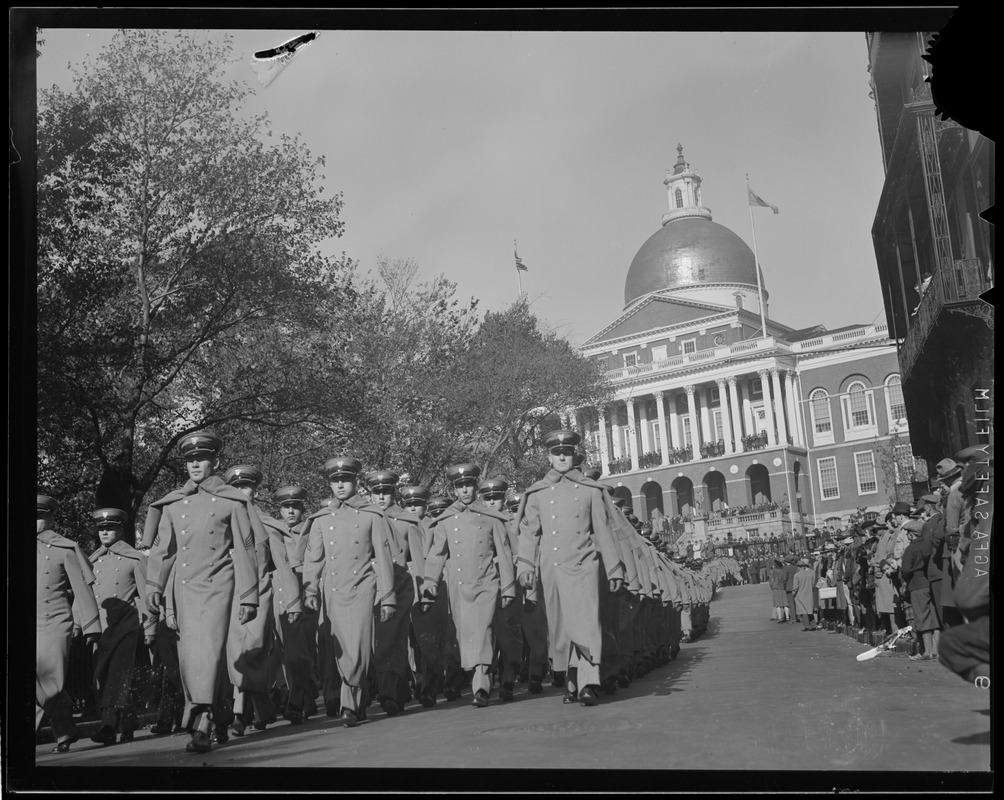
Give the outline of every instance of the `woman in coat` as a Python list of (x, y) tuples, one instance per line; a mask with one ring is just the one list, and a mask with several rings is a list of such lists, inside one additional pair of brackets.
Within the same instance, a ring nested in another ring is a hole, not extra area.
[(774, 558), (774, 565), (769, 574), (769, 584), (772, 591), (772, 604), (776, 613), (778, 623), (782, 624), (789, 620), (787, 597), (785, 589), (786, 575), (782, 560), (779, 558)]

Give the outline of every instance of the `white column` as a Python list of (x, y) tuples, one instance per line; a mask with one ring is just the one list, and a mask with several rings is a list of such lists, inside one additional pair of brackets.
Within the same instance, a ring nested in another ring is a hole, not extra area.
[(725, 443), (726, 453), (731, 454), (735, 452), (729, 413), (729, 408), (727, 396), (726, 383), (724, 378), (717, 379), (717, 386), (719, 391), (720, 407), (722, 415), (723, 427), (723, 434)]
[(627, 422), (628, 444), (629, 454), (631, 461), (631, 468), (634, 472), (640, 469), (637, 441), (637, 424), (635, 404), (634, 398), (627, 398), (627, 404), (628, 418)]
[(742, 401), (744, 416), (746, 435), (752, 435), (758, 431), (753, 420), (751, 398), (752, 393), (751, 388), (752, 379), (746, 379), (741, 386), (743, 397)]
[(651, 452), (653, 450), (650, 433), (650, 422), (647, 409), (648, 403), (643, 401), (642, 405), (641, 424), (641, 450), (643, 454)]
[(620, 413), (618, 408), (614, 407), (612, 411), (612, 432), (613, 454), (615, 460), (623, 458), (622, 437), (621, 427), (619, 423)]
[(740, 415), (737, 391), (737, 381), (735, 376), (730, 376), (727, 382), (729, 393), (729, 400), (732, 413), (732, 418), (734, 422), (733, 435), (733, 452), (743, 452), (741, 440), (742, 434), (742, 420)]
[(768, 445), (772, 447), (777, 445), (777, 439), (775, 431), (773, 405), (773, 403), (770, 392), (770, 370), (764, 369), (757, 372), (760, 378), (765, 409), (765, 417), (768, 439)]
[(799, 374), (792, 372), (793, 397), (797, 424), (803, 448), (808, 446), (806, 425), (804, 417), (806, 409), (802, 399), (802, 389)]
[(802, 431), (798, 421), (796, 408), (797, 402), (795, 395), (795, 388), (793, 374), (790, 370), (785, 372), (785, 384), (786, 406), (788, 417), (788, 421), (792, 430), (792, 440), (795, 445), (800, 447), (804, 446), (802, 439)]
[(715, 441), (713, 429), (711, 423), (710, 398), (710, 388), (701, 389), (699, 396), (700, 402), (700, 413), (702, 428), (702, 444), (706, 444)]
[(602, 470), (605, 475), (609, 472), (609, 465), (610, 459), (608, 439), (608, 429), (605, 411), (605, 408), (599, 408), (598, 413), (600, 436), (600, 449), (602, 464)]
[(657, 409), (657, 415), (659, 424), (661, 451), (661, 462), (663, 466), (668, 465), (669, 441), (664, 404), (664, 392), (658, 390), (655, 394)]
[(785, 414), (785, 405), (781, 388), (779, 371), (776, 367), (771, 369), (771, 373), (774, 401), (774, 408), (777, 421), (778, 439), (783, 446), (789, 444)]
[(689, 417), (691, 433), (691, 449), (693, 460), (700, 460), (699, 433), (699, 425), (696, 408), (695, 399), (695, 385), (686, 385), (685, 389), (687, 396)]
[(681, 440), (681, 431), (677, 411), (677, 395), (672, 392), (668, 393), (670, 446), (674, 449), (679, 449)]

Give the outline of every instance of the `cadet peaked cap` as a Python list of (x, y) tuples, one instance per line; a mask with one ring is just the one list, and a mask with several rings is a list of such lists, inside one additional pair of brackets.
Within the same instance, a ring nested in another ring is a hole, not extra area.
[(949, 458), (945, 458), (938, 462), (936, 466), (936, 471), (939, 479), (943, 480), (955, 477), (962, 471), (962, 467), (955, 461)]
[(506, 501), (505, 505), (507, 509), (513, 511), (517, 510), (523, 498), (523, 493), (518, 493), (513, 495)]
[(49, 496), (39, 494), (37, 497), (37, 513), (42, 514), (48, 514), (55, 515), (58, 510), (58, 502), (53, 498)]
[(296, 485), (282, 487), (275, 492), (273, 496), (273, 502), (279, 505), (296, 505), (303, 506), (307, 498), (307, 491), (303, 486)]
[(246, 464), (240, 464), (232, 467), (224, 473), (223, 478), (226, 483), (233, 486), (237, 486), (245, 484), (259, 485), (263, 479), (263, 475), (260, 470), (252, 465)]
[(456, 484), (460, 482), (476, 481), (482, 471), (476, 464), (466, 463), (451, 465), (447, 470), (447, 479), (452, 484)]
[(203, 454), (219, 455), (223, 449), (224, 443), (222, 438), (208, 429), (187, 434), (178, 441), (178, 450), (184, 456)]
[(954, 459), (958, 463), (963, 464), (974, 459), (979, 458), (988, 459), (987, 450), (982, 446), (974, 445), (961, 450), (955, 454)]
[(400, 498), (403, 505), (427, 505), (430, 497), (431, 493), (427, 488), (415, 485), (406, 485), (399, 487), (398, 492)]
[(500, 495), (504, 495), (508, 489), (508, 483), (504, 479), (498, 478), (494, 478), (485, 481), (479, 486), (478, 493), (483, 497), (494, 497)]
[(98, 528), (124, 525), (127, 519), (127, 513), (123, 509), (109, 507), (99, 509), (92, 512), (92, 517)]
[(345, 476), (350, 476), (353, 480), (357, 480), (362, 469), (362, 463), (357, 459), (349, 457), (338, 457), (327, 460), (322, 469), (323, 474), (330, 480), (336, 477)]
[(589, 467), (582, 470), (584, 476), (591, 480), (598, 481), (602, 474), (602, 469), (599, 467)]
[(581, 437), (576, 431), (564, 429), (560, 429), (552, 431), (545, 436), (543, 442), (544, 446), (550, 450), (556, 447), (576, 447), (581, 441)]
[(909, 516), (913, 510), (910, 504), (902, 501), (898, 501), (892, 506), (890, 513), (894, 515), (905, 515)]
[(452, 501), (448, 498), (443, 496), (436, 496), (431, 498), (430, 498), (427, 504), (427, 510), (431, 513), (436, 512), (440, 512), (452, 505)]
[(392, 489), (397, 486), (401, 476), (394, 472), (389, 470), (381, 470), (370, 473), (366, 476), (366, 483), (371, 491), (378, 491), (382, 489)]

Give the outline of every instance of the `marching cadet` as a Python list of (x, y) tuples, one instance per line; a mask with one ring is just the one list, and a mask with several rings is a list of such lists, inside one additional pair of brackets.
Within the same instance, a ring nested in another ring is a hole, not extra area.
[[(209, 753), (215, 717), (222, 717), (227, 637), (232, 606), (238, 604), (238, 623), (247, 624), (257, 617), (258, 593), (258, 571), (250, 500), (216, 474), (224, 440), (209, 430), (184, 435), (177, 446), (185, 461), (189, 479), (182, 488), (151, 504), (146, 525), (157, 524), (157, 534), (152, 547), (148, 566), (147, 605), (151, 613), (159, 614), (168, 593), (179, 633), (179, 664), (186, 700), (184, 723), (193, 735), (185, 750), (191, 753)], [(221, 733), (227, 731), (220, 718)]]
[[(435, 613), (436, 607), (440, 602), (446, 610), (443, 659), (444, 666), (443, 683), (443, 692), (447, 701), (454, 701), (461, 697), (466, 683), (464, 672), (461, 667), (458, 637), (452, 614), (449, 609), (449, 595), (445, 580), (441, 580), (436, 597), (426, 613)], [(438, 518), (454, 502), (443, 495), (430, 498), (427, 508), (429, 520), (426, 531), (427, 545), (425, 554), (427, 559), (428, 552), (432, 545), (433, 534), (430, 525), (432, 520)], [(423, 607), (429, 604), (425, 602)]]
[[(273, 604), (278, 645), (275, 649), (286, 685), (287, 699), (284, 716), (293, 725), (301, 724), (303, 720), (317, 712), (316, 698), (317, 688), (314, 675), (317, 658), (317, 640), (318, 614), (302, 609), (298, 615), (283, 600)], [(307, 492), (302, 486), (292, 485), (279, 488), (273, 496), (273, 501), (280, 509), (281, 525), (275, 528), (280, 536), (297, 583), (297, 597), (302, 599), (302, 563), (308, 539), (305, 524)], [(263, 518), (264, 523), (271, 528), (270, 518)]]
[(275, 710), (269, 696), (271, 653), (275, 637), (274, 606), (279, 605), (294, 623), (301, 612), (299, 584), (290, 566), (283, 536), (284, 525), (268, 516), (259, 514), (254, 502), (256, 490), (264, 478), (261, 471), (252, 465), (242, 464), (230, 468), (223, 476), (227, 484), (234, 487), (248, 498), (250, 519), (255, 538), (255, 549), (258, 572), (258, 614), (253, 621), (243, 624), (232, 613), (227, 643), (228, 669), (233, 689), (233, 714), (232, 732), (237, 736), (243, 736), (247, 728), (260, 732), (275, 716)]
[[(495, 611), (493, 626), (497, 655), (495, 662), (499, 665), (500, 683), (500, 697), (503, 702), (512, 702), (514, 695), (514, 686), (522, 663), (523, 645), (521, 622), (524, 599), (524, 593), (521, 587), (514, 585), (515, 600), (503, 609), (500, 598)], [(503, 510), (508, 484), (504, 479), (496, 478), (483, 482), (478, 489), (481, 501), (487, 506), (506, 517), (506, 533), (515, 569), (515, 559), (518, 552), (518, 532), (512, 524), (513, 515)]]
[(56, 743), (52, 753), (65, 753), (79, 737), (72, 715), (72, 700), (64, 688), (70, 645), (73, 638), (83, 634), (88, 651), (101, 634), (98, 608), (90, 587), (94, 580), (90, 564), (75, 542), (61, 536), (52, 529), (59, 504), (47, 495), (36, 495), (36, 735), (45, 714), (49, 716)]
[(394, 577), (394, 593), (397, 599), (398, 611), (390, 621), (376, 623), (373, 650), (373, 663), (377, 678), (377, 701), (388, 716), (395, 716), (405, 707), (411, 696), (408, 680), (409, 668), (408, 655), (409, 637), (415, 593), (414, 579), (406, 564), (417, 557), (424, 560), (424, 543), (420, 526), (420, 518), (395, 503), (395, 491), (401, 476), (386, 469), (369, 474), (367, 481), (370, 492), (377, 506), (383, 511), (389, 526), (391, 555)]
[[(532, 590), (524, 590), (517, 581), (517, 587), (525, 592), (520, 622), (524, 644), (522, 661), (528, 682), (528, 689), (531, 694), (540, 694), (542, 690), (542, 680), (549, 667), (548, 635), (546, 611), (540, 591), (539, 570)], [(506, 501), (506, 510), (513, 516), (508, 526), (510, 530), (510, 541), (515, 540), (517, 544), (516, 553), (518, 558), (518, 531), (516, 515), (524, 496), (522, 493), (516, 493)]]
[(477, 479), (481, 469), (473, 464), (458, 464), (447, 469), (447, 478), (454, 488), (458, 499), (432, 522), (433, 543), (427, 555), (424, 586), (425, 605), (437, 596), (441, 576), (446, 568), (451, 613), (456, 627), (462, 669), (472, 672), (473, 706), (486, 707), (491, 686), (489, 673), (494, 653), (492, 624), (499, 595), (503, 609), (511, 605), (515, 597), (513, 560), (505, 528), (505, 516), (476, 500)]
[(132, 741), (138, 724), (133, 704), (132, 687), (137, 658), (145, 655), (142, 646), (153, 644), (157, 621), (149, 617), (145, 608), (147, 557), (122, 540), (128, 513), (118, 508), (102, 508), (91, 514), (96, 524), (100, 545), (89, 557), (95, 578), (92, 590), (98, 607), (102, 633), (97, 643), (94, 667), (94, 678), (97, 691), (97, 706), (101, 713), (101, 726), (91, 737), (92, 741), (105, 745), (114, 744), (117, 731), (122, 742)]
[[(535, 555), (539, 548), (540, 571), (554, 658), (553, 669), (566, 671), (566, 689), (564, 702), (593, 706), (597, 704), (602, 654), (602, 632), (600, 624), (600, 581), (607, 578), (609, 591), (615, 594), (621, 590), (624, 571), (608, 521), (611, 516), (605, 491), (572, 466), (580, 435), (570, 430), (557, 430), (547, 435), (543, 443), (548, 450), (551, 469), (544, 478), (527, 489), (523, 503), (517, 515), (520, 527), (519, 580), (526, 590), (532, 588), (536, 578)], [(607, 575), (601, 575), (601, 553)]]
[(356, 458), (343, 457), (327, 460), (323, 469), (334, 494), (319, 511), (308, 517), (308, 543), (303, 564), (305, 608), (310, 611), (323, 610), (325, 633), (330, 635), (333, 652), (342, 681), (340, 694), (341, 720), (345, 727), (356, 727), (365, 716), (365, 692), (373, 641), (374, 608), (379, 607), (379, 622), (386, 623), (394, 616), (396, 609), (389, 526), (381, 510), (356, 495), (362, 466)]

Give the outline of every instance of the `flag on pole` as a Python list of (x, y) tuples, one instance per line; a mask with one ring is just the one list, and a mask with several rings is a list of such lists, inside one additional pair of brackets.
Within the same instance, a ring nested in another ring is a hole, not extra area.
[(522, 261), (514, 245), (514, 250), (515, 264), (517, 271), (528, 271), (528, 269)]
[(760, 197), (748, 186), (748, 201), (750, 206), (766, 207), (771, 209), (774, 214), (779, 214), (778, 207), (769, 204)]

